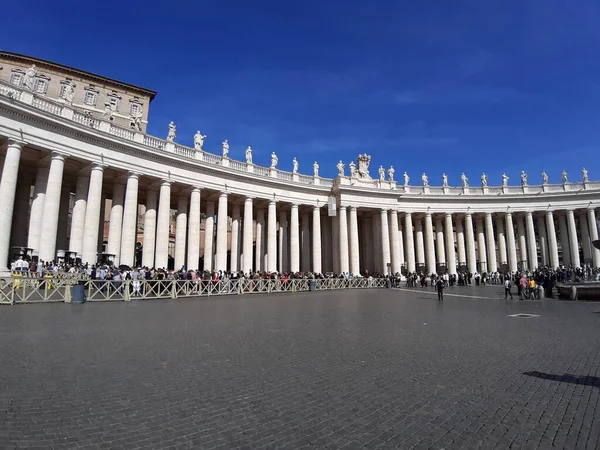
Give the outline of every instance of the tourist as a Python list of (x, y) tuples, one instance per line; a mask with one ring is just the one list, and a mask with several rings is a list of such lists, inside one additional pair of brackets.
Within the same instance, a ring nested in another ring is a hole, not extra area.
[(510, 295), (511, 301), (513, 298), (511, 291), (511, 283), (510, 278), (506, 278), (505, 282), (504, 280), (505, 296), (505, 300), (506, 300), (508, 295)]
[(437, 290), (438, 298), (439, 301), (443, 301), (443, 292), (445, 285), (444, 280), (440, 277), (435, 284), (436, 290)]

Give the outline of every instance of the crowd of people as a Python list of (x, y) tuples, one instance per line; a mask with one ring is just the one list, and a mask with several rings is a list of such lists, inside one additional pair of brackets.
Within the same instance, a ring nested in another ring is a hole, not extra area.
[[(555, 269), (545, 266), (532, 271), (480, 273), (462, 272), (455, 274), (427, 274), (414, 272), (403, 275), (399, 273), (393, 275), (365, 272), (359, 277), (387, 279), (392, 287), (426, 287), (430, 286), (438, 291), (438, 296), (443, 300), (443, 288), (452, 286), (493, 285), (504, 286), (505, 298), (513, 298), (512, 287), (516, 287), (516, 295), (523, 299), (532, 299), (552, 297), (554, 286), (561, 282), (577, 282), (585, 280), (600, 280), (600, 269), (585, 265), (581, 268), (563, 267)], [(141, 280), (168, 280), (217, 281), (246, 279), (261, 280), (325, 279), (334, 278), (347, 280), (356, 277), (348, 273), (335, 274), (331, 273), (297, 272), (298, 273), (263, 272), (259, 271), (247, 273), (241, 272), (188, 270), (184, 267), (178, 270), (159, 269), (144, 267), (131, 268), (126, 266), (117, 267), (110, 264), (84, 265), (66, 262), (38, 262), (19, 258), (11, 263), (11, 272), (40, 277), (47, 275), (69, 274), (82, 276), (94, 280), (119, 281), (132, 280), (134, 285), (138, 285)]]

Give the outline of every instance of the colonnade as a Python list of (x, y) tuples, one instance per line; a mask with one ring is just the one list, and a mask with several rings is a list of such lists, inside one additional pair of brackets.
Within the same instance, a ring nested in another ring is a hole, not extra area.
[[(105, 164), (92, 162), (69, 184), (64, 181), (66, 155), (55, 151), (34, 172), (19, 169), (24, 143), (10, 139), (3, 163), (0, 185), (0, 267), (8, 263), (12, 246), (28, 247), (41, 261), (55, 261), (58, 249), (67, 250), (86, 263), (96, 263), (104, 232), (104, 206), (106, 197), (111, 198), (106, 253), (114, 255), (115, 264), (166, 268), (172, 256), (175, 268), (224, 271), (313, 272), (357, 273), (436, 272), (446, 270), (452, 275), (463, 269), (474, 273), (537, 268), (541, 266), (557, 267), (561, 264), (578, 267), (585, 262), (600, 267), (600, 253), (591, 243), (598, 238), (595, 208), (548, 208), (544, 211), (515, 210), (450, 212), (428, 210), (416, 211), (401, 207), (348, 206), (340, 194), (335, 215), (330, 216), (322, 203), (310, 204), (229, 193), (226, 189), (217, 191), (199, 185), (185, 186), (168, 179), (140, 183), (141, 173), (129, 171), (107, 185), (105, 181)], [(136, 244), (140, 240), (144, 246), (141, 261), (136, 261)], [(170, 235), (174, 228), (174, 254), (169, 254)], [(142, 221), (138, 216), (140, 202), (146, 207)], [(143, 231), (138, 231), (138, 223), (143, 223)], [(201, 242), (201, 223), (205, 230)], [(172, 205), (176, 211), (172, 221)]]

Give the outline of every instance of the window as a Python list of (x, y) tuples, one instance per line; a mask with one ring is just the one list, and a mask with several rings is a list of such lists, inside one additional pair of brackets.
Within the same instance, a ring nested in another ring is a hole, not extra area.
[(65, 98), (65, 89), (67, 84), (65, 83), (61, 83), (60, 91), (59, 94), (59, 98)]
[(21, 86), (21, 84), (23, 76), (21, 73), (12, 73), (10, 81), (12, 85)]
[(34, 89), (34, 91), (38, 93), (45, 94), (47, 90), (48, 85), (48, 81), (47, 80), (39, 78), (35, 80)]
[(97, 98), (97, 93), (93, 91), (87, 89), (85, 95), (84, 99), (84, 103), (87, 105), (95, 106)]
[(120, 98), (115, 96), (109, 96), (108, 99), (108, 101), (113, 111), (118, 111), (120, 103)]
[(131, 103), (130, 106), (129, 111), (129, 115), (133, 117), (136, 117), (141, 115), (142, 111), (142, 105), (138, 103)]

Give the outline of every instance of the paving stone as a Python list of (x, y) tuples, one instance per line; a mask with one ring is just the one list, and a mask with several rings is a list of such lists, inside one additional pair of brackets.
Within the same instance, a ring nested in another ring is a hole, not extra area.
[[(600, 351), (597, 347), (600, 304), (556, 301), (504, 301), (501, 287), (448, 288), (444, 303), (438, 303), (431, 290), (372, 290), (121, 303), (30, 305), (0, 308), (0, 353), (2, 360), (0, 395), (0, 448), (7, 448), (270, 448), (551, 448), (594, 448), (600, 438), (600, 369)], [(507, 317), (520, 312), (540, 315), (529, 319)]]

